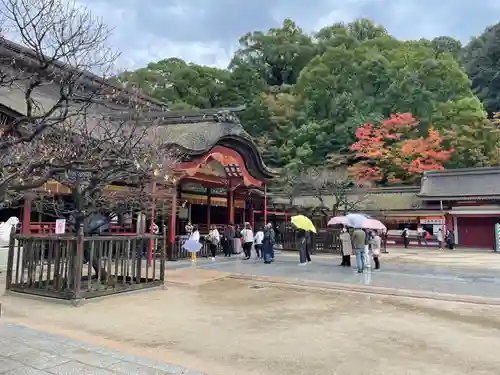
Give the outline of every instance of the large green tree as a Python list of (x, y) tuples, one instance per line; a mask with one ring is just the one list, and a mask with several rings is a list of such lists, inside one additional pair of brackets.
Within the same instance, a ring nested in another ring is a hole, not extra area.
[[(323, 28), (314, 34), (307, 34), (292, 20), (286, 19), (281, 26), (264, 31), (251, 31), (240, 38), (239, 45), (227, 69), (212, 68), (186, 62), (177, 58), (168, 58), (133, 72), (125, 72), (120, 76), (120, 80), (139, 87), (150, 95), (166, 102), (173, 109), (206, 108), (245, 105), (246, 109), (241, 115), (242, 123), (261, 147), (266, 163), (276, 168), (285, 167), (299, 172), (313, 166), (321, 166), (338, 157), (345, 157), (355, 139), (355, 130), (366, 122), (376, 123), (394, 113), (411, 113), (419, 120), (421, 136), (431, 127), (439, 131), (454, 148), (459, 151), (473, 131), (491, 131), (496, 125), (487, 121), (482, 99), (490, 112), (497, 107), (496, 75), (498, 62), (494, 57), (499, 47), (496, 43), (497, 30), (494, 26), (463, 49), (460, 42), (449, 36), (440, 36), (430, 40), (401, 41), (391, 36), (384, 27), (364, 18), (348, 23), (336, 23)], [(450, 167), (493, 164), (497, 160), (494, 150), (497, 140), (487, 141), (479, 138), (461, 153), (455, 153), (449, 163)], [(464, 67), (471, 76), (472, 87)]]
[(485, 108), (490, 115), (500, 111), (500, 23), (487, 28), (479, 37), (472, 39), (470, 43), (466, 45), (462, 52), (462, 59), (464, 67), (472, 82), (473, 89), (483, 103)]
[(302, 70), (295, 89), (307, 121), (298, 128), (298, 134), (305, 133), (315, 135), (307, 142), (299, 137), (295, 139), (303, 145), (296, 145), (300, 154), (306, 154), (309, 162), (316, 165), (322, 162), (329, 153), (343, 151), (346, 145), (352, 144), (356, 128), (365, 122), (375, 122), (396, 112), (410, 112), (421, 121), (422, 132), (426, 132), (430, 124), (438, 130), (465, 122), (460, 117), (465, 102), (478, 104), (467, 106), (467, 116), (481, 121), (485, 115), (481, 105), (474, 96), (467, 76), (451, 53), (438, 53), (430, 41), (397, 41), (378, 27), (363, 20), (363, 29), (373, 30), (359, 33), (362, 37), (352, 31), (361, 27), (349, 25), (336, 25), (318, 32), (329, 42), (323, 54), (317, 56)]

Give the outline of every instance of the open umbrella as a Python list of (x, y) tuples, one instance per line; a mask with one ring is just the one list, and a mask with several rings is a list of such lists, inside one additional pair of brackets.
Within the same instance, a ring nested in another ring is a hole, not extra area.
[(195, 253), (199, 251), (202, 247), (202, 245), (199, 241), (193, 240), (188, 240), (183, 244), (183, 248), (189, 252), (191, 253)]
[(297, 229), (301, 229), (306, 231), (310, 231), (314, 233), (317, 233), (315, 226), (309, 218), (303, 215), (297, 215), (291, 217), (291, 222)]
[(349, 226), (349, 221), (347, 217), (345, 216), (336, 216), (329, 220), (328, 225), (342, 225)]
[(379, 220), (373, 219), (369, 219), (369, 218), (362, 222), (362, 228), (369, 229), (380, 230), (386, 232), (387, 230), (386, 226), (381, 222)]
[(349, 224), (346, 224), (349, 226), (355, 228), (363, 228), (363, 222), (369, 218), (367, 216), (363, 214), (356, 213), (354, 214), (350, 214), (346, 215), (346, 219), (348, 220)]

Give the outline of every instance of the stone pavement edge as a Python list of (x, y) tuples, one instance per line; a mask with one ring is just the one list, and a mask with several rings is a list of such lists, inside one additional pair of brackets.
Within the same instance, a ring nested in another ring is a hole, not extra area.
[(4, 322), (0, 322), (0, 375), (71, 375), (75, 374), (86, 375), (207, 375), (200, 372), (191, 371), (175, 365), (162, 363), (150, 359), (126, 355), (116, 351), (94, 346), (83, 342), (64, 338), (40, 331), (31, 329), (23, 326)]

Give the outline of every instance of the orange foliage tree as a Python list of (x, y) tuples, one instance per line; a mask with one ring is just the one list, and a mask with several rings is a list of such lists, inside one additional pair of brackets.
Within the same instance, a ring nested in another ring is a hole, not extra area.
[(444, 169), (443, 164), (449, 160), (453, 152), (453, 148), (446, 148), (443, 144), (443, 139), (435, 129), (430, 128), (426, 137), (419, 136), (419, 122), (409, 113), (393, 114), (378, 124), (366, 123), (356, 130), (357, 141), (351, 146), (351, 150), (355, 152), (358, 162), (350, 168), (358, 181), (373, 181), (381, 184), (395, 182), (411, 182), (419, 178), (424, 171)]

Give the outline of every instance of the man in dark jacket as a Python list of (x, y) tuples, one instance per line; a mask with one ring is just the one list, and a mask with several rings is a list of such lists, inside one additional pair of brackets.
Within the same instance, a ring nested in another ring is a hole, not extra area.
[(234, 242), (235, 232), (234, 227), (230, 224), (229, 223), (224, 230), (224, 241), (225, 241), (223, 246), (224, 254), (225, 257), (230, 257), (233, 252), (234, 248)]

